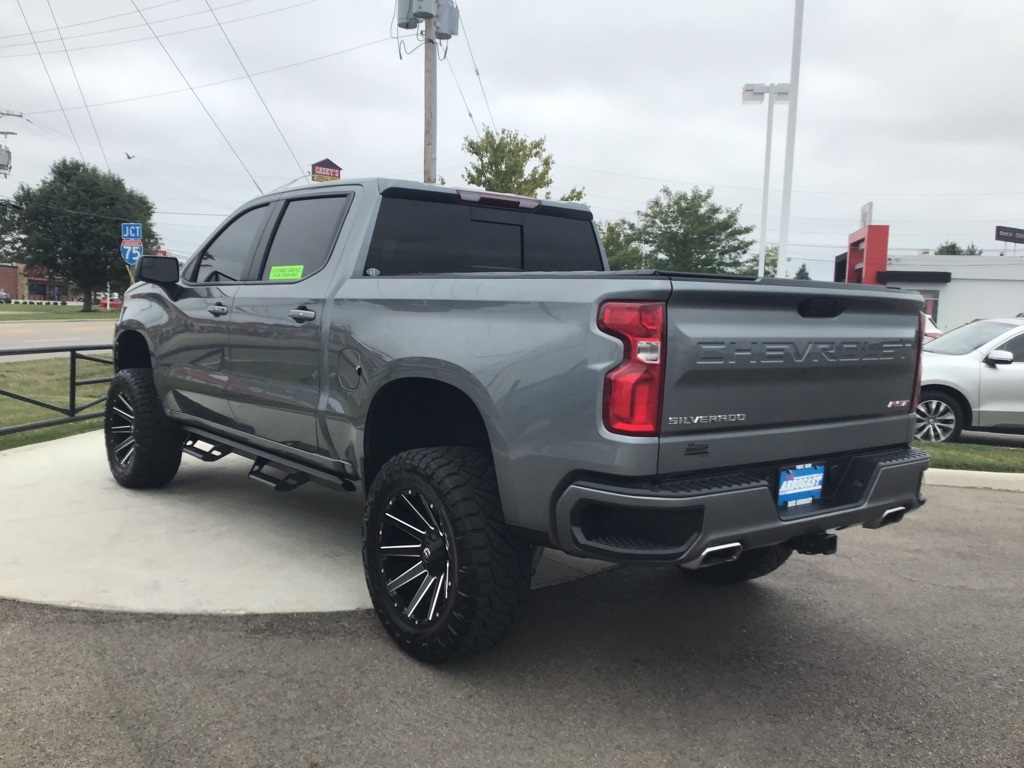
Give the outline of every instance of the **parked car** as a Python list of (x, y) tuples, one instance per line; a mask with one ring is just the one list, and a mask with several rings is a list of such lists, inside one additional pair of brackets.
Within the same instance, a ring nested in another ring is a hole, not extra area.
[(0, 289), (0, 303), (9, 303), (12, 301), (12, 297), (3, 289)]
[(404, 651), (435, 663), (483, 650), (501, 639), (529, 592), (535, 545), (617, 563), (677, 565), (690, 578), (723, 586), (765, 576), (796, 554), (833, 554), (838, 529), (896, 524), (924, 502), (919, 488), (930, 457), (909, 444), (915, 420), (922, 298), (916, 293), (872, 286), (675, 273), (655, 270), (610, 272), (590, 210), (582, 205), (384, 179), (363, 179), (281, 191), (253, 200), (224, 221), (182, 269), (173, 257), (142, 256), (114, 335), (116, 374), (109, 390), (105, 426), (108, 465), (116, 481), (127, 488), (156, 488), (173, 480), (183, 453), (209, 462), (233, 452), (254, 461), (248, 476), (283, 493), (314, 480), (364, 501), (363, 565), (370, 597), (383, 626)]
[(100, 309), (119, 309), (123, 306), (123, 302), (120, 299), (109, 299), (111, 300), (103, 299), (99, 301), (98, 305)]
[(976, 320), (946, 333), (925, 345), (922, 357), (922, 388), (917, 412), (916, 437), (920, 440), (939, 442), (956, 440), (964, 429), (999, 432), (1024, 432), (1024, 318)]

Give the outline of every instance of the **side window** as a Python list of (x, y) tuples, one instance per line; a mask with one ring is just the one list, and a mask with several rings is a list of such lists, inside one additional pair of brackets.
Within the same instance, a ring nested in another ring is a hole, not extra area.
[(347, 195), (315, 198), (304, 198), (293, 200), (288, 203), (277, 227), (273, 240), (259, 276), (259, 281), (298, 280), (309, 276), (320, 270), (326, 263), (337, 239), (343, 214), (350, 199)]
[(1002, 345), (999, 349), (1011, 352), (1014, 357), (1014, 364), (1020, 363), (1024, 363), (1024, 333), (1022, 333)]
[(261, 206), (243, 214), (232, 222), (205, 250), (199, 257), (196, 272), (193, 278), (193, 282), (234, 282), (243, 279), (252, 257), (254, 246), (263, 229), (268, 211), (268, 206)]

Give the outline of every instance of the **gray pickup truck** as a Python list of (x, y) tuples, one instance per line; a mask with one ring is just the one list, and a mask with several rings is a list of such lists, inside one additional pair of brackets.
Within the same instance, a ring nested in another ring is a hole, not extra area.
[(174, 478), (183, 452), (208, 462), (234, 452), (254, 461), (249, 476), (284, 492), (313, 480), (365, 498), (363, 561), (369, 593), (384, 628), (405, 651), (424, 661), (444, 661), (491, 647), (505, 634), (528, 592), (537, 546), (619, 563), (671, 564), (702, 582), (732, 583), (766, 575), (794, 553), (831, 554), (837, 546), (834, 531), (852, 526), (883, 527), (924, 503), (920, 487), (929, 456), (911, 447), (920, 367), (921, 298), (913, 293), (877, 287), (648, 271), (609, 272), (591, 212), (584, 206), (377, 178), (287, 190), (257, 198), (232, 214), (180, 270), (175, 259), (143, 257), (115, 330), (115, 372), (104, 421), (112, 476), (126, 488), (160, 487)]

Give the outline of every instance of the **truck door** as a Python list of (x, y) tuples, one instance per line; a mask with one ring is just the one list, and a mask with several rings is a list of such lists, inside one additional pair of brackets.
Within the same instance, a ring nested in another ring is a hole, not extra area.
[(184, 275), (181, 292), (174, 302), (175, 324), (182, 332), (169, 335), (161, 350), (159, 366), (154, 372), (166, 394), (165, 408), (211, 423), (233, 426), (234, 419), (227, 395), (229, 374), (228, 357), (231, 311), (238, 285), (250, 269), (255, 247), (263, 234), (270, 206), (264, 204), (241, 213), (220, 230), (201, 250)]
[(351, 199), (351, 193), (311, 193), (285, 200), (275, 213), (266, 254), (254, 264), (250, 280), (239, 287), (234, 299), (230, 345), (231, 401), (238, 428), (260, 438), (304, 452), (318, 453), (316, 418), (321, 387), (320, 372), (326, 370), (323, 317), (334, 271), (328, 263)]

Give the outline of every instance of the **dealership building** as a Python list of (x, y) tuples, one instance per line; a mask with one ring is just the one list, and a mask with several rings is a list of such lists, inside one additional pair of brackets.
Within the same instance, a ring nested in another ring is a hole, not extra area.
[(1024, 313), (1024, 247), (1020, 247), (1020, 256), (1014, 255), (1015, 245), (1008, 245), (1001, 255), (938, 255), (927, 252), (893, 256), (888, 249), (889, 226), (868, 224), (850, 235), (847, 251), (835, 257), (835, 281), (883, 285), (918, 291), (925, 299), (926, 311), (941, 330), (946, 331), (975, 319), (997, 317), (1013, 317)]

